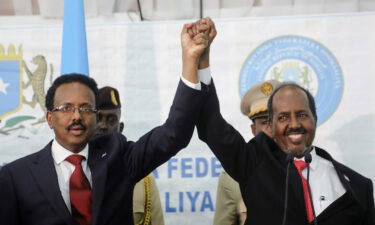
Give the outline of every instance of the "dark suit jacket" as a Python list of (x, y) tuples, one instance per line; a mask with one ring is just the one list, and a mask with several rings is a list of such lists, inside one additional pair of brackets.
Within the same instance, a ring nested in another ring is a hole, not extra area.
[[(89, 150), (88, 163), (92, 176), (92, 207), (93, 225), (114, 225), (133, 224), (132, 211), (132, 198), (134, 185), (158, 166), (166, 161), (189, 143), (201, 108), (208, 91), (198, 91), (190, 88), (181, 82), (180, 83), (167, 120), (162, 126), (155, 128), (135, 142), (128, 141), (124, 136), (119, 133), (99, 137), (89, 142)], [(0, 172), (0, 225), (76, 225), (61, 196), (51, 151), (51, 142), (45, 148), (38, 152), (15, 161), (4, 166)]]
[[(285, 155), (275, 142), (264, 133), (260, 134), (246, 143), (240, 134), (222, 118), (215, 89), (212, 83), (211, 92), (197, 125), (199, 136), (201, 140), (205, 141), (220, 161), (228, 174), (239, 182), (243, 198), (247, 208), (247, 219), (246, 224), (263, 225), (274, 225), (282, 223), (284, 206), (285, 183), (286, 171)], [(317, 217), (318, 225), (374, 225), (374, 206), (372, 182), (349, 168), (337, 162), (324, 150), (315, 148), (318, 155), (331, 161), (345, 189), (346, 193), (327, 208)], [(295, 225), (307, 224), (306, 212), (301, 181), (295, 166), (291, 164), (289, 184), (289, 200), (286, 224)]]

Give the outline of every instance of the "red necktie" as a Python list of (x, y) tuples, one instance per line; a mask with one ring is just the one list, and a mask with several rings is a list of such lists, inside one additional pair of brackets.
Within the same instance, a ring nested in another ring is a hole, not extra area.
[(72, 174), (70, 178), (70, 199), (72, 207), (72, 215), (74, 219), (81, 225), (91, 225), (91, 190), (89, 182), (82, 169), (81, 162), (84, 158), (83, 156), (74, 154), (70, 156), (65, 159), (76, 167)]
[(303, 168), (304, 170), (307, 166), (307, 162), (298, 160), (294, 161), (294, 165), (295, 165), (301, 178), (303, 188), (305, 204), (307, 214), (307, 218), (309, 223), (313, 221), (314, 218), (313, 213), (312, 205), (311, 203), (309, 194), (307, 181), (302, 174)]

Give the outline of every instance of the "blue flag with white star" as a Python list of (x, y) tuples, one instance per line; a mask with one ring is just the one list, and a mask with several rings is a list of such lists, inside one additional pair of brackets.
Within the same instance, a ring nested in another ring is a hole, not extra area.
[(18, 109), (20, 106), (21, 97), (20, 82), (20, 62), (16, 60), (1, 60), (0, 63), (0, 102), (2, 103), (0, 109), (0, 119), (4, 117), (7, 114)]

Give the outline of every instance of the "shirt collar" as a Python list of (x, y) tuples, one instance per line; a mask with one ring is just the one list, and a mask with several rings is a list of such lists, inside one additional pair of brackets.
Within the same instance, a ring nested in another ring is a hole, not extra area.
[[(312, 146), (312, 149), (310, 153), (312, 158), (312, 160), (310, 164), (310, 169), (315, 170), (316, 170), (318, 164), (318, 160), (319, 160), (315, 150), (315, 148), (316, 147)], [(300, 158), (296, 158), (295, 156), (294, 160), (296, 160), (305, 161), (305, 157)]]
[(52, 155), (55, 162), (55, 163), (59, 165), (62, 162), (68, 157), (71, 155), (76, 154), (78, 154), (84, 156), (87, 161), (88, 155), (88, 145), (86, 144), (84, 148), (78, 153), (74, 153), (61, 146), (55, 138), (52, 143), (51, 149), (52, 151)]

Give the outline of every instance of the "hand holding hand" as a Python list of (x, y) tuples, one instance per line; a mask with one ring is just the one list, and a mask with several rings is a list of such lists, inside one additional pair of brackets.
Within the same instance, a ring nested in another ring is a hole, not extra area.
[(181, 33), (181, 43), (183, 55), (183, 57), (188, 57), (192, 59), (198, 60), (209, 43), (208, 36), (205, 32), (197, 32), (197, 27), (198, 26), (193, 23), (189, 24), (185, 24)]
[(203, 69), (209, 67), (209, 62), (210, 46), (217, 34), (217, 33), (214, 22), (209, 18), (206, 18), (199, 20), (193, 24), (193, 25), (188, 31), (191, 37), (192, 37), (200, 33), (203, 33), (207, 35), (208, 41), (208, 45), (205, 49), (200, 58), (198, 67), (199, 69)]
[[(198, 83), (199, 81), (197, 75), (197, 71), (199, 63), (200, 57), (207, 47), (209, 43), (208, 36), (205, 32), (198, 32), (194, 35), (194, 24), (185, 24), (182, 30), (181, 35), (182, 56), (183, 62), (183, 74), (184, 78), (193, 83)], [(200, 26), (202, 30), (204, 26)]]

